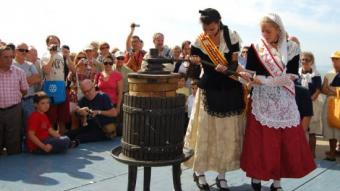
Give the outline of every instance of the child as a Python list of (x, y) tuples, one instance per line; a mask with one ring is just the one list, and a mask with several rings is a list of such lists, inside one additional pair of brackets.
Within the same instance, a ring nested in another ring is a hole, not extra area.
[(190, 118), (192, 108), (195, 98), (196, 93), (197, 91), (198, 85), (198, 81), (196, 80), (192, 80), (191, 82), (191, 86), (192, 94), (188, 97), (187, 102), (188, 114), (188, 118)]
[[(185, 74), (181, 73), (180, 74), (180, 78), (178, 82), (178, 87), (176, 91), (177, 94), (181, 94), (185, 95), (185, 98), (187, 104), (189, 94), (190, 94), (189, 88), (185, 86), (186, 78)], [(189, 120), (189, 118), (187, 118), (188, 114), (188, 107), (186, 107), (185, 110), (185, 127), (187, 127)]]
[(176, 91), (176, 93), (180, 94), (184, 94), (187, 99), (189, 95), (189, 88), (185, 86), (186, 78), (185, 74), (181, 73), (180, 74), (180, 78), (178, 82), (178, 87)]
[(57, 132), (52, 128), (47, 116), (44, 112), (47, 112), (50, 106), (49, 101), (49, 97), (44, 92), (40, 91), (35, 94), (33, 100), (36, 111), (31, 114), (28, 119), (27, 138), (27, 147), (29, 152), (36, 153), (44, 153), (42, 154), (55, 153), (65, 152), (70, 147), (76, 147), (79, 143), (76, 141), (70, 142), (70, 139), (66, 136), (60, 136), (58, 132)]

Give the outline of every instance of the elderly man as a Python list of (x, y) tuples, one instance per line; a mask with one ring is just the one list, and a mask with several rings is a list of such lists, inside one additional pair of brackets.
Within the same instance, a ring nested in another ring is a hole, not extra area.
[[(154, 48), (158, 50), (158, 56), (160, 57), (167, 58), (171, 58), (171, 50), (168, 46), (164, 45), (164, 36), (163, 34), (158, 32), (153, 35), (153, 42), (155, 47)], [(175, 67), (173, 64), (174, 63), (163, 63), (164, 69), (165, 71), (169, 71), (170, 72), (174, 71)], [(146, 70), (147, 66), (147, 62), (145, 61), (142, 62), (141, 70), (144, 71)], [(147, 53), (144, 58), (146, 59), (150, 58), (150, 53)]]
[(155, 47), (158, 51), (159, 52), (159, 56), (169, 58), (171, 57), (171, 50), (165, 45), (164, 44), (164, 36), (163, 34), (158, 32), (159, 33), (155, 33), (153, 37), (153, 42)]
[(21, 149), (20, 138), (20, 132), (22, 123), (21, 118), (21, 105), (20, 105), (22, 97), (26, 94), (28, 89), (28, 85), (25, 72), (16, 66), (12, 65), (14, 54), (13, 50), (7, 46), (0, 46), (0, 152), (5, 148), (7, 149), (7, 154), (13, 154), (20, 153)]
[(29, 86), (28, 93), (22, 99), (23, 118), (24, 122), (24, 130), (26, 127), (26, 121), (29, 115), (34, 111), (33, 98), (35, 91), (35, 86), (41, 83), (41, 79), (35, 66), (35, 65), (30, 62), (26, 61), (27, 53), (29, 52), (27, 44), (23, 43), (21, 43), (17, 45), (15, 54), (15, 58), (13, 64), (18, 67), (20, 68), (25, 72), (27, 81)]
[(78, 103), (79, 107), (76, 111), (84, 121), (82, 127), (69, 131), (66, 135), (72, 140), (77, 140), (81, 143), (99, 141), (104, 140), (108, 138), (113, 138), (115, 135), (115, 117), (117, 116), (118, 112), (114, 107), (109, 98), (106, 94), (97, 92), (92, 81), (88, 79), (81, 81), (80, 86), (81, 90), (85, 96)]
[[(28, 52), (26, 56), (26, 60), (32, 63), (33, 63), (37, 70), (41, 80), (43, 77), (42, 64), (40, 58), (38, 58), (38, 54), (37, 49), (33, 46), (29, 46)], [(36, 85), (35, 86), (35, 91), (41, 91), (41, 83)]]

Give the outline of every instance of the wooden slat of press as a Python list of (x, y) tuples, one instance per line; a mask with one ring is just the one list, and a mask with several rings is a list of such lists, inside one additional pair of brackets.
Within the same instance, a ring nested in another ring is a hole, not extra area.
[[(133, 136), (134, 138), (134, 144), (136, 145), (140, 145), (140, 129), (142, 124), (140, 122), (141, 116), (142, 118), (142, 113), (136, 113), (134, 117), (135, 117), (135, 121), (134, 132)], [(135, 97), (136, 101), (135, 106), (137, 108), (142, 108), (142, 100), (141, 102), (142, 98), (140, 97)], [(139, 158), (140, 156), (140, 152), (138, 151), (136, 151), (136, 158)]]
[[(174, 141), (173, 136), (174, 134), (173, 129), (174, 123), (177, 123), (174, 121), (179, 120), (175, 118), (174, 113), (172, 113), (168, 115), (169, 120), (168, 123), (168, 127), (169, 131), (168, 135), (169, 145), (173, 146)], [(173, 98), (167, 100), (168, 104), (167, 105), (169, 109), (174, 108), (173, 102)], [(168, 155), (169, 158), (172, 158), (173, 157), (173, 153), (171, 152), (169, 152)]]
[[(159, 135), (160, 131), (161, 121), (159, 113), (157, 113), (159, 114), (155, 116), (155, 120), (154, 133), (153, 131), (154, 135), (154, 139), (155, 143), (154, 141), (155, 146), (160, 146), (160, 133)], [(156, 105), (157, 105), (157, 109), (158, 111), (161, 107), (162, 109), (161, 102), (161, 98), (157, 98)], [(159, 160), (160, 158), (160, 154), (155, 154), (155, 160)]]
[[(136, 115), (139, 115), (135, 113), (134, 112), (131, 116), (131, 129), (129, 138), (130, 142), (130, 143), (135, 144), (134, 136), (136, 125)], [(137, 97), (132, 96), (132, 101), (131, 105), (132, 107), (136, 107), (136, 103), (137, 105), (136, 100), (137, 102), (136, 98)], [(137, 158), (136, 153), (136, 151), (131, 152), (133, 153), (132, 156), (133, 158)]]
[[(171, 130), (171, 115), (166, 115), (165, 117), (165, 121), (167, 121), (165, 128), (166, 130), (166, 135), (165, 142), (166, 140), (166, 145), (170, 145), (171, 144), (170, 140)], [(166, 102), (165, 107), (169, 109), (171, 109), (171, 103), (167, 98)], [(169, 152), (167, 152), (166, 154), (167, 156), (165, 157), (169, 158), (170, 156)]]
[[(152, 115), (151, 120), (151, 125), (149, 131), (149, 137), (150, 135), (149, 139), (150, 139), (149, 145), (150, 147), (155, 146), (155, 138), (154, 134), (155, 136), (154, 130), (156, 127), (155, 128), (156, 119), (155, 115)], [(156, 99), (158, 98), (150, 98), (152, 99), (151, 103), (151, 107), (154, 113), (155, 108), (157, 108), (157, 104)], [(150, 154), (150, 160), (155, 160), (155, 158), (153, 154)]]
[[(150, 136), (149, 138), (150, 133), (150, 129), (151, 121), (149, 113), (147, 114), (145, 115), (147, 115), (145, 119), (145, 126), (144, 133), (145, 147), (149, 146), (150, 144)], [(151, 98), (147, 97), (149, 98), (145, 98), (145, 104), (148, 109), (151, 109)], [(151, 158), (150, 157), (150, 154), (144, 151), (143, 150), (144, 154), (144, 158), (147, 159)]]
[[(166, 114), (162, 114), (160, 117), (160, 122), (158, 130), (159, 134), (159, 145), (164, 147), (165, 146), (166, 146), (165, 142), (166, 138), (166, 123), (167, 125), (168, 121), (166, 121)], [(167, 110), (166, 103), (166, 99), (161, 99), (161, 105), (164, 110)], [(165, 157), (165, 152), (162, 152), (162, 154), (161, 158), (165, 158), (166, 156)]]
[[(145, 140), (145, 113), (141, 114), (140, 113), (139, 126), (139, 137), (140, 137), (139, 141), (139, 145), (143, 147)], [(146, 100), (147, 99), (143, 98), (140, 103), (141, 104), (141, 108), (145, 109), (146, 107)], [(143, 150), (140, 150), (138, 155), (140, 159), (143, 159), (144, 155)]]

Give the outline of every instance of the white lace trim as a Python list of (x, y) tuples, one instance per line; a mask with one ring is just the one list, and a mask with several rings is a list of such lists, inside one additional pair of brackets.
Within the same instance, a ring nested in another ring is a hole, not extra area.
[(288, 41), (287, 45), (288, 47), (288, 60), (294, 59), (293, 58), (301, 53), (301, 51), (300, 46), (296, 43), (292, 41)]
[(299, 68), (299, 73), (301, 77), (301, 85), (306, 88), (309, 89), (309, 83), (312, 83), (312, 78), (318, 76), (320, 76), (319, 72), (314, 69), (313, 68), (312, 73), (308, 73), (304, 74), (302, 72), (302, 67)]
[(300, 117), (294, 95), (290, 94), (287, 90), (282, 87), (272, 87), (263, 85), (261, 86), (254, 86), (252, 94), (252, 113), (255, 117), (257, 121), (259, 121), (262, 125), (266, 125), (270, 128), (280, 129), (278, 128), (289, 128), (294, 127), (300, 124)]

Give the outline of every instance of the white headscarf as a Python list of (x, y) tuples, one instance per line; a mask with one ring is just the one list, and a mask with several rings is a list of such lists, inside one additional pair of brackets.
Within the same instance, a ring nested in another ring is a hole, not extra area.
[(266, 15), (265, 16), (269, 18), (273, 21), (279, 26), (280, 30), (280, 36), (278, 42), (278, 50), (280, 53), (282, 57), (282, 62), (283, 60), (284, 65), (287, 65), (288, 61), (288, 53), (287, 38), (287, 34), (282, 21), (279, 15), (275, 13), (270, 13)]

